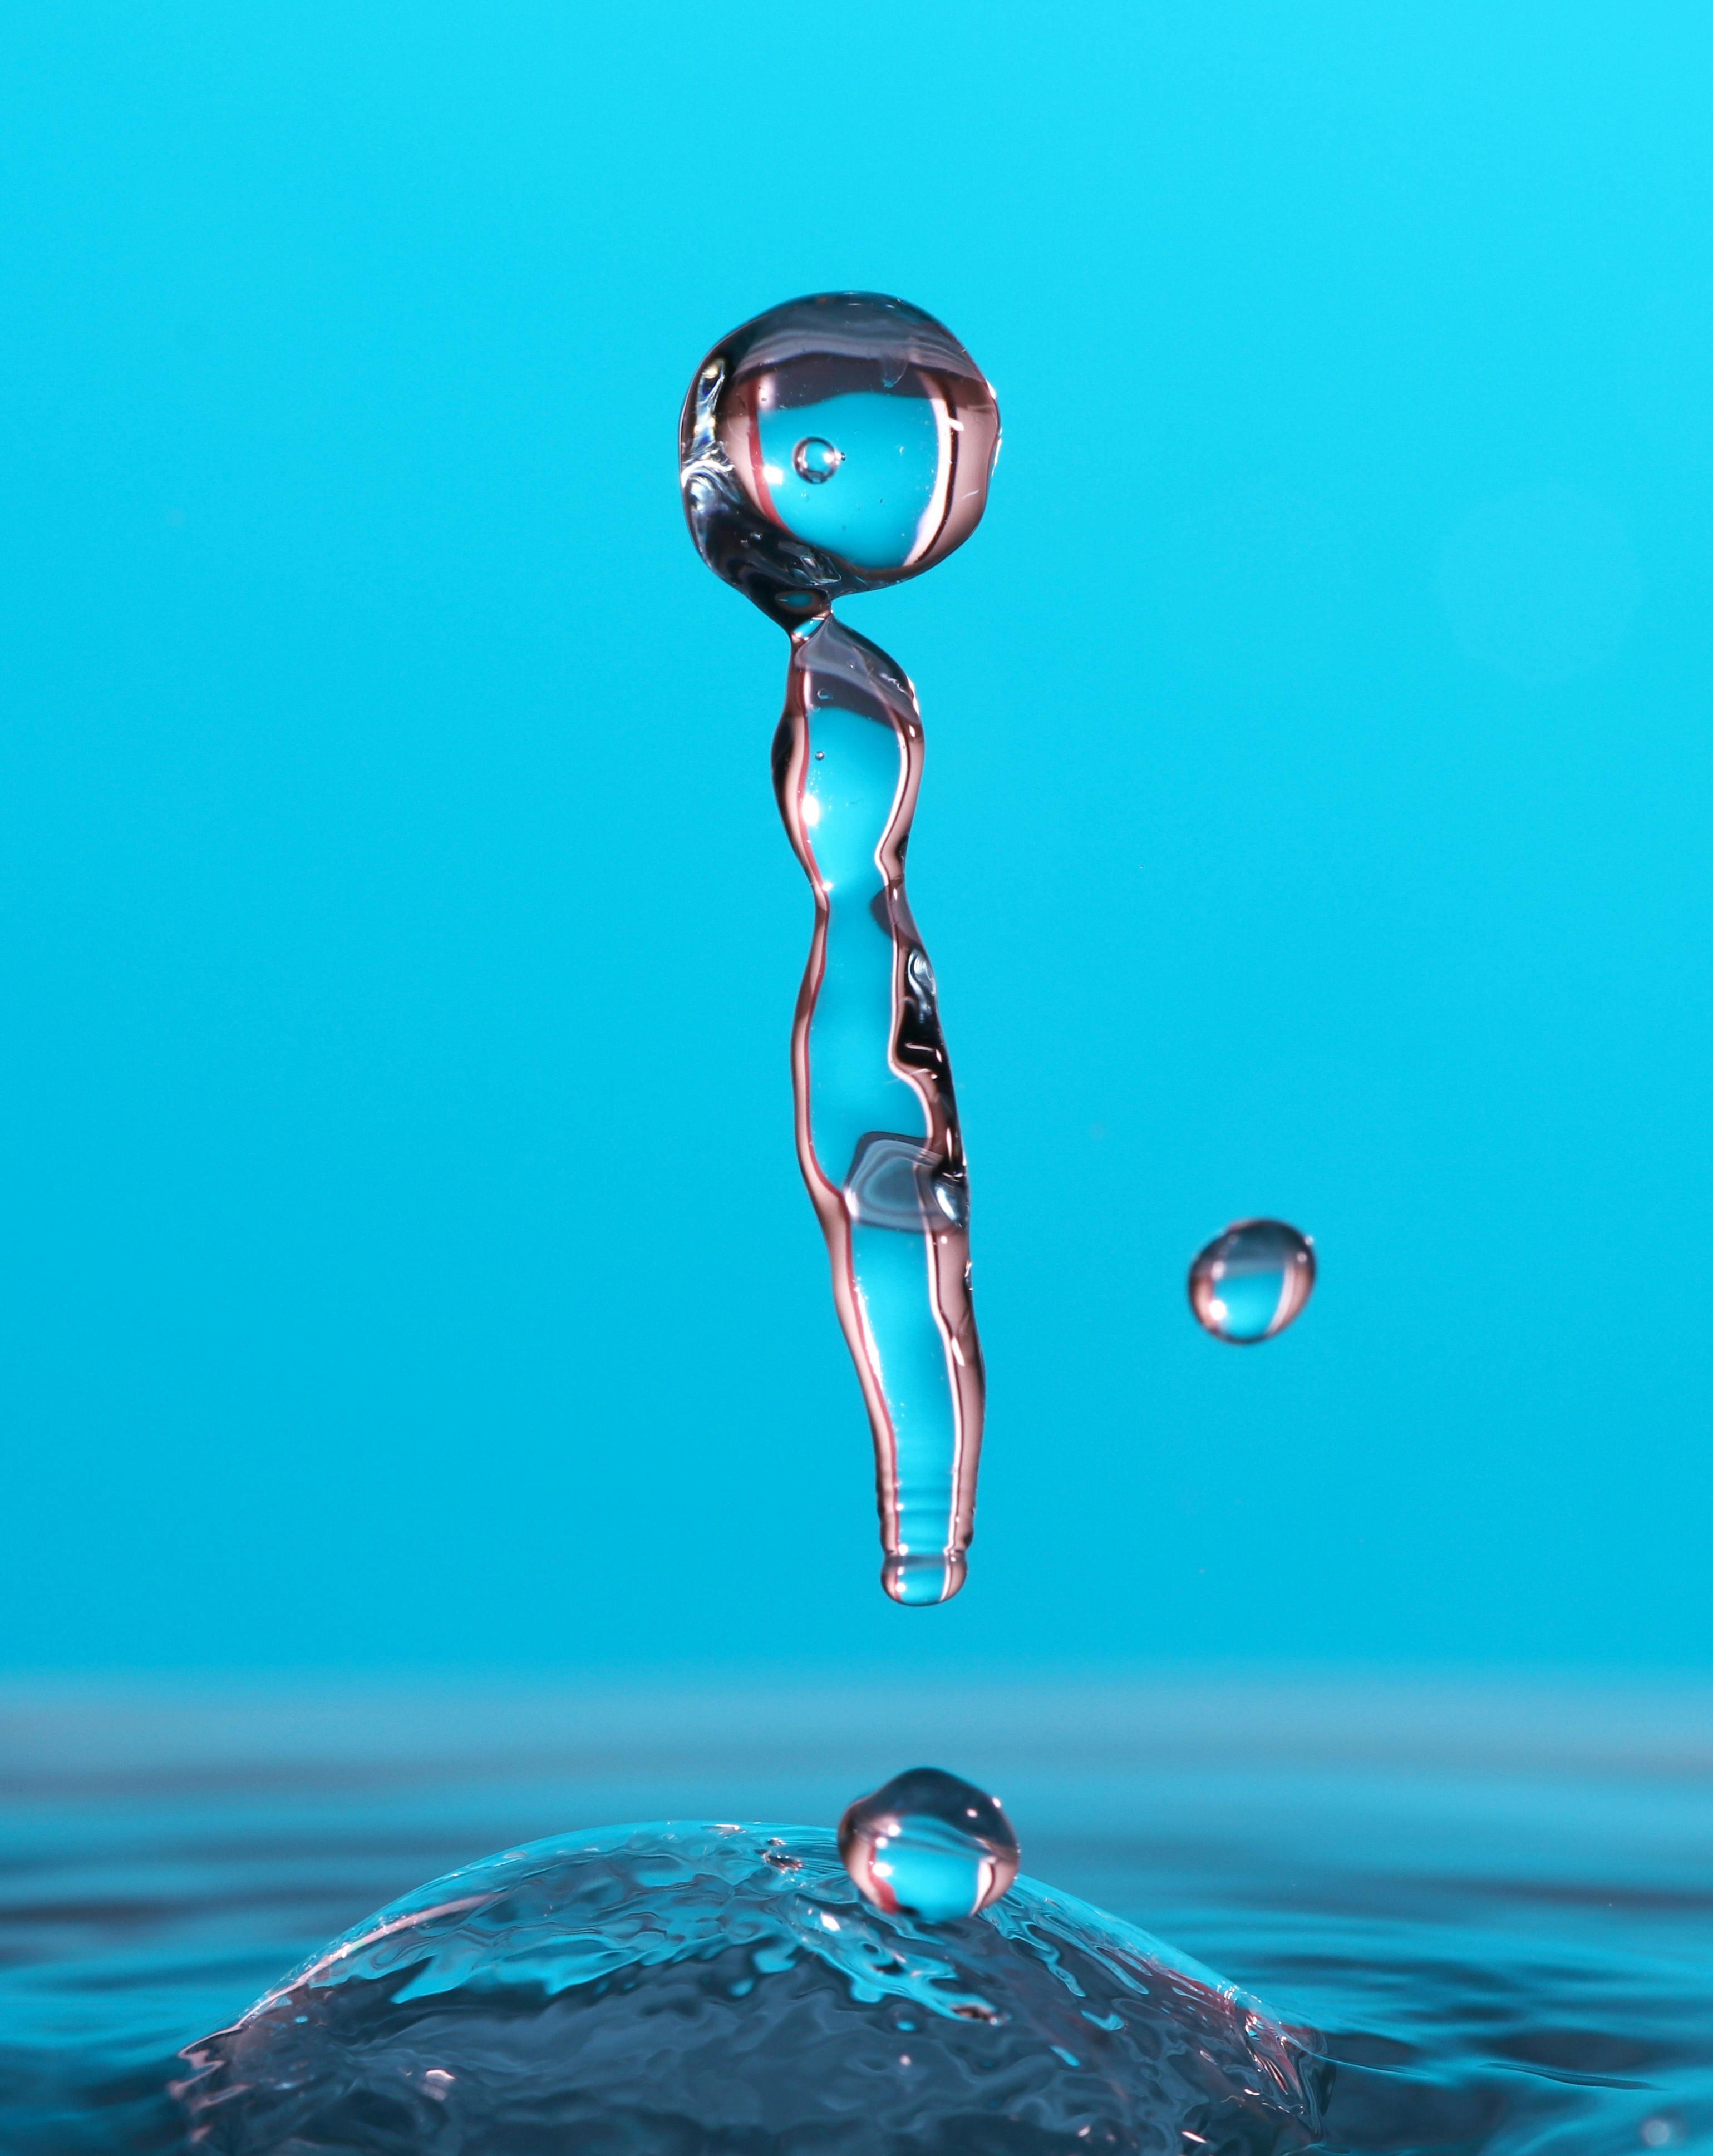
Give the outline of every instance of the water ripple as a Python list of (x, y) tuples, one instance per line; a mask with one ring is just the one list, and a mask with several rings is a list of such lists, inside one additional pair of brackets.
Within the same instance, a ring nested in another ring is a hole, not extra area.
[[(1221, 1712), (1110, 1693), (1073, 1713), (1061, 1696), (1023, 1692), (959, 1704), (844, 1697), (816, 1717), (798, 1695), (752, 1707), (712, 1695), (559, 1703), (563, 1746), (525, 1740), (549, 1723), (540, 1700), (519, 1703), (509, 1745), (488, 1708), (424, 1698), (414, 1717), (384, 1700), (310, 1742), (302, 1716), (224, 1709), (230, 1738), (161, 1741), (153, 1757), (104, 1755), (96, 1730), (104, 1716), (136, 1753), (147, 1718), (88, 1702), (11, 1753), (12, 1790), (0, 1800), (0, 2146), (11, 2156), (164, 2156), (183, 2147), (183, 2122), (164, 2093), (182, 2044), (230, 2020), (323, 1942), (411, 1887), (483, 1852), (574, 1826), (671, 1813), (833, 1820), (845, 1798), (916, 1752), (931, 1724), (936, 1753), (1003, 1788), (1032, 1873), (1167, 1938), (1323, 2035), (1337, 2071), (1324, 2145), (1358, 2156), (1586, 2156), (1690, 2148), (1713, 2133), (1713, 1779), (1687, 1770), (1693, 1728), (1599, 1746), (1590, 1712), (1566, 1709), (1563, 1749), (1515, 1756), (1520, 1714), (1494, 1713), (1506, 1748), (1484, 1769), (1470, 1735), (1474, 1709), (1407, 1744), (1399, 1717), (1364, 1758), (1343, 1738), (1314, 1763), (1313, 1716), (1298, 1704), (1287, 1748), (1235, 1692)], [(1347, 1733), (1350, 1702), (1326, 1695), (1323, 1727)]]

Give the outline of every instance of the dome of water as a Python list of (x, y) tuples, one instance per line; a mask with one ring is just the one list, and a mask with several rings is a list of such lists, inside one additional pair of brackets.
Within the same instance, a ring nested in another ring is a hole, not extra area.
[(219, 2156), (527, 2156), (574, 2149), (610, 2156), (791, 2156), (911, 2151), (924, 2156), (1031, 2156), (1094, 2147), (1169, 2156), (1265, 2156), (1314, 2138), (1325, 2068), (1249, 1999), (1126, 1924), (1026, 1879), (980, 1914), (934, 1927), (867, 1905), (845, 1871), (831, 1835), (815, 1829), (693, 1824), (612, 1828), (539, 1842), (450, 1874), (383, 1910), (270, 1992), (240, 2022), (189, 2049), (178, 2095), (191, 2115), (194, 2145)]
[(846, 1868), (867, 1900), (882, 1911), (921, 1917), (929, 1922), (974, 1915), (1006, 1892), (1016, 1879), (1020, 1854), (1015, 1831), (996, 1798), (936, 1768), (922, 1768), (903, 1774), (849, 1807), (839, 1824), (838, 1846)]
[(1277, 1336), (1302, 1312), (1314, 1286), (1316, 1267), (1311, 1241), (1295, 1228), (1280, 1220), (1258, 1219), (1236, 1223), (1204, 1247), (1191, 1262), (1188, 1280), (1189, 1297), (1194, 1314), (1209, 1333), (1232, 1344), (1255, 1344)]
[(692, 383), (681, 419), (680, 454), (686, 510), (694, 542), (709, 565), (787, 628), (819, 616), (842, 593), (880, 588), (918, 574), (957, 547), (980, 520), (1001, 429), (993, 391), (964, 346), (935, 319), (897, 299), (866, 293), (831, 293), (779, 305), (732, 333), (710, 352)]

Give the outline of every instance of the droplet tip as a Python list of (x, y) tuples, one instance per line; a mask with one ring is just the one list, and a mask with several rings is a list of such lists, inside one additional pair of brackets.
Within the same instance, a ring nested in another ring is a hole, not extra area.
[(961, 1553), (943, 1550), (916, 1555), (908, 1553), (888, 1555), (882, 1567), (882, 1584), (889, 1599), (905, 1606), (930, 1606), (948, 1601), (960, 1591), (967, 1575), (967, 1562)]

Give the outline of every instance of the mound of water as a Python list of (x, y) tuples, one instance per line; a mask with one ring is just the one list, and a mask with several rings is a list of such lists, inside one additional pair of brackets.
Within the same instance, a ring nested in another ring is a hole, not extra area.
[(222, 2156), (783, 2156), (891, 2151), (1017, 2156), (1099, 2148), (1166, 2156), (1260, 2156), (1314, 2138), (1327, 2068), (1253, 2000), (1130, 1926), (1026, 1878), (980, 1915), (932, 1926), (874, 1908), (857, 1894), (830, 1834), (813, 1829), (696, 1824), (594, 1830), (512, 1851), (423, 1887), (347, 1934), (259, 2002), (239, 2022), (190, 2048), (177, 2093), (190, 2114), (193, 2146)]

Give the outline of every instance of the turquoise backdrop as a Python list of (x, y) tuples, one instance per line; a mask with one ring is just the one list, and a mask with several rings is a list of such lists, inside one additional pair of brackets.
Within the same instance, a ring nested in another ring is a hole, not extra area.
[[(64, 4), (10, 13), (0, 91), (0, 1663), (35, 1667), (731, 1663), (839, 1670), (1106, 1661), (1713, 1666), (1708, 1245), (1713, 1057), (1713, 17), (1704, 6), (1498, 1), (860, 7)], [(678, 400), (707, 345), (775, 300), (839, 285), (891, 290), (941, 316), (991, 373), (1007, 427), (986, 524), (953, 562), (848, 612), (913, 675), (929, 737), (911, 888), (939, 978), (969, 1144), (992, 1414), (970, 1588), (949, 1609), (900, 1611), (880, 1596), (867, 1437), (791, 1147), (786, 1038), (810, 915), (767, 780), (785, 639), (699, 565), (682, 526), (673, 456)], [(1229, 1219), (1278, 1213), (1316, 1236), (1320, 1287), (1293, 1332), (1254, 1352), (1203, 1338), (1185, 1307), (1186, 1262)]]

